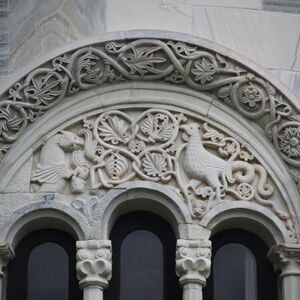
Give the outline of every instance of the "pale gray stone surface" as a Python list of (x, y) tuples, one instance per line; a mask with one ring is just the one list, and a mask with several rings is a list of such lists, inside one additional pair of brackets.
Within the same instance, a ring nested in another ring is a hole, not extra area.
[(7, 70), (7, 66), (9, 58), (9, 49), (8, 28), (8, 0), (0, 0), (0, 76), (6, 74)]
[(283, 82), (291, 89), (293, 90), (296, 95), (300, 96), (300, 72), (297, 72), (285, 70), (273, 70), (271, 69), (270, 71)]
[(33, 59), (33, 57), (40, 56), (52, 49), (61, 47), (74, 41), (103, 33), (105, 24), (105, 1), (99, 0), (87, 0), (83, 1), (77, 0), (53, 0), (49, 1), (29, 0), (12, 0), (10, 3), (9, 26), (10, 42), (10, 61), (9, 68), (13, 70)]

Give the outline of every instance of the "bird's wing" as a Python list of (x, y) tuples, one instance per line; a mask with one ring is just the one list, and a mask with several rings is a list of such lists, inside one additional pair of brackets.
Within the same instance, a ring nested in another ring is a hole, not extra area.
[(36, 169), (32, 174), (31, 181), (36, 181), (40, 183), (49, 183), (53, 184), (59, 181), (63, 176), (64, 172), (66, 169), (66, 165), (63, 163), (51, 163), (53, 164), (44, 165), (38, 164)]
[(208, 152), (204, 152), (206, 153), (199, 153), (198, 159), (200, 159), (202, 164), (203, 164), (208, 167), (210, 167), (227, 172), (229, 171), (229, 167), (226, 161), (221, 159), (218, 157)]

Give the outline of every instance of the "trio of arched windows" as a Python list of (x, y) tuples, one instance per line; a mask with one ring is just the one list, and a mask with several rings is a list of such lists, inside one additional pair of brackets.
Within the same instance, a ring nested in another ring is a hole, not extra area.
[[(161, 218), (151, 213), (145, 212), (132, 212), (120, 217), (113, 227), (110, 237), (113, 249), (113, 275), (109, 286), (104, 295), (105, 300), (182, 300), (182, 293), (175, 272), (175, 266), (176, 238), (169, 224)], [(36, 231), (26, 236), (17, 246), (15, 259), (8, 264), (7, 300), (77, 300), (82, 299), (82, 293), (78, 285), (75, 268), (76, 264), (75, 241), (73, 237), (61, 231), (49, 229)], [(204, 300), (254, 300), (277, 299), (276, 276), (267, 258), (267, 248), (263, 241), (253, 234), (243, 230), (228, 230), (217, 234), (212, 239), (213, 250), (212, 257), (212, 270), (207, 285), (204, 289)]]

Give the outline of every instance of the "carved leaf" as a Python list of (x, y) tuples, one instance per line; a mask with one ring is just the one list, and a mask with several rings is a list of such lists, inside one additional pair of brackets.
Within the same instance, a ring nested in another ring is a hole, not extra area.
[(122, 155), (117, 151), (115, 151), (111, 153), (111, 155), (107, 161), (105, 165), (105, 169), (112, 179), (117, 180), (124, 176), (128, 169), (128, 160)]
[(106, 141), (110, 142), (113, 144), (117, 144), (120, 142), (126, 142), (126, 141), (128, 137), (128, 127), (124, 121), (116, 116), (108, 117), (108, 124), (103, 121), (102, 124), (104, 125), (99, 128), (100, 132), (99, 136), (103, 137), (103, 140)]
[(172, 135), (173, 129), (172, 125), (171, 124), (167, 124), (165, 125), (164, 125), (159, 133), (159, 139), (162, 141), (166, 141), (170, 139)]
[(166, 172), (167, 168), (167, 163), (165, 158), (163, 155), (156, 153), (150, 153), (148, 152), (143, 159), (143, 166), (145, 171), (148, 176), (154, 176), (152, 177), (161, 176)]
[(155, 68), (153, 64), (165, 63), (166, 59), (158, 56), (154, 56), (154, 52), (160, 49), (160, 47), (154, 47), (146, 50), (142, 49), (140, 49), (132, 48), (130, 53), (126, 53), (122, 58), (124, 63), (130, 68), (129, 74), (134, 75), (132, 74), (138, 73), (142, 76), (143, 76), (147, 73), (149, 73), (158, 74), (162, 72), (161, 70)]
[(153, 133), (154, 129), (154, 125), (155, 123), (153, 115), (149, 114), (146, 119), (144, 119), (143, 123), (142, 121), (141, 129), (143, 133), (150, 135)]
[(209, 128), (207, 123), (204, 123), (203, 126), (204, 127), (206, 131), (203, 136), (203, 137), (207, 139), (211, 139), (214, 142), (219, 142), (223, 140), (224, 139), (224, 135), (220, 133), (216, 130), (211, 128)]
[(232, 86), (230, 85), (226, 85), (228, 86), (221, 87), (218, 92), (218, 97), (222, 99), (225, 99), (229, 97), (232, 90)]
[(43, 104), (47, 106), (50, 103), (55, 100), (57, 96), (61, 95), (64, 91), (61, 87), (62, 82), (59, 78), (54, 72), (50, 72), (40, 79), (32, 79), (32, 81), (33, 85), (28, 87), (25, 89), (25, 93), (31, 98), (36, 100), (35, 104), (38, 105), (42, 103)]

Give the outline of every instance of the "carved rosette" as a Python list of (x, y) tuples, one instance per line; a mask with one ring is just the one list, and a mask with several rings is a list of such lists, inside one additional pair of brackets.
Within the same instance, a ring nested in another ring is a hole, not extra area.
[(211, 242), (203, 240), (185, 240), (181, 239), (177, 241), (176, 262), (176, 273), (178, 277), (180, 277), (179, 281), (182, 286), (188, 283), (194, 283), (199, 284), (205, 287), (206, 281), (210, 273), (211, 263)]
[(9, 260), (13, 259), (15, 255), (13, 250), (8, 243), (1, 243), (0, 246), (0, 278), (4, 278), (5, 276), (4, 270), (2, 269), (6, 268), (7, 264), (8, 264)]
[(269, 253), (268, 255), (270, 260), (273, 264), (276, 271), (281, 271), (281, 277), (292, 275), (295, 275), (300, 276), (300, 244), (278, 244), (280, 245), (275, 245), (271, 248)]
[(81, 289), (87, 286), (98, 286), (102, 289), (106, 288), (111, 277), (112, 267), (111, 241), (107, 240), (90, 240), (86, 241), (76, 241), (77, 253), (77, 262), (76, 267), (77, 271), (77, 275)]

